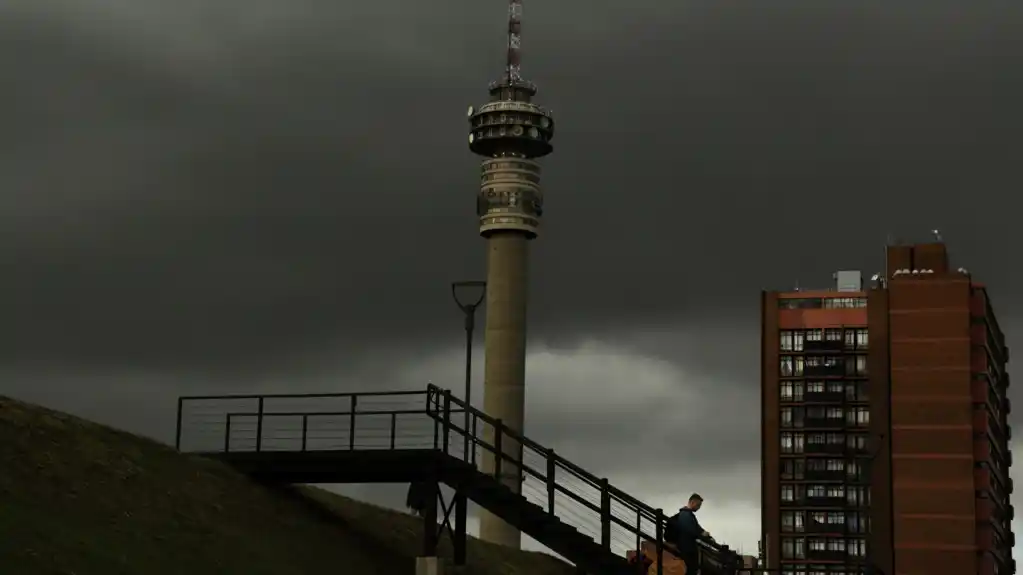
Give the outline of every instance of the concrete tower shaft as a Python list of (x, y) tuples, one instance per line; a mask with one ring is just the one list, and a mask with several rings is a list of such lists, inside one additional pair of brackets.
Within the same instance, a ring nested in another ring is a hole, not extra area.
[[(554, 121), (551, 112), (531, 102), (537, 88), (520, 76), (520, 39), (522, 6), (520, 0), (509, 0), (508, 59), (503, 79), (490, 85), (490, 101), (479, 108), (469, 107), (469, 145), (472, 152), (486, 158), (481, 165), (481, 184), (476, 203), (480, 234), (487, 240), (487, 277), (485, 345), (484, 411), (520, 433), (524, 426), (528, 243), (538, 235), (543, 209), (543, 197), (540, 185), (541, 168), (535, 160), (552, 152), (551, 140), (554, 134)], [(481, 512), (480, 538), (491, 542), (517, 548), (521, 546), (521, 533), (495, 515)], [(522, 446), (504, 436), (501, 449), (506, 456), (499, 480), (515, 493), (521, 493), (522, 473), (512, 462), (522, 460)], [(495, 457), (484, 451), (483, 472), (494, 473)], [(485, 425), (484, 440), (494, 446), (494, 430)]]

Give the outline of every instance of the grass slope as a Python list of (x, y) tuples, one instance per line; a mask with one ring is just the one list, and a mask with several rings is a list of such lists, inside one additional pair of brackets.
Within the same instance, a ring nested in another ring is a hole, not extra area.
[[(23, 575), (48, 574), (87, 575), (200, 575), (204, 574), (285, 575), (340, 573), (347, 575), (411, 575), (421, 542), (421, 523), (413, 516), (353, 501), (316, 488), (272, 489), (256, 484), (225, 466), (202, 458), (179, 454), (167, 446), (62, 413), (0, 397), (0, 573)], [(469, 564), (463, 571), (475, 575), (568, 575), (575, 569), (547, 555), (512, 550), (470, 539)]]

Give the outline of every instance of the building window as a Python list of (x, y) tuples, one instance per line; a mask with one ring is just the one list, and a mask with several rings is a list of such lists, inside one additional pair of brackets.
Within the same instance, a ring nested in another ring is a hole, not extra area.
[(782, 540), (782, 558), (789, 559), (799, 559), (805, 557), (805, 540), (802, 538), (783, 537)]
[(800, 533), (804, 531), (805, 527), (804, 523), (805, 515), (804, 511), (784, 511), (781, 515), (781, 528), (782, 532), (791, 533)]
[(857, 298), (844, 297), (840, 298), (824, 298), (823, 307), (827, 309), (836, 309), (859, 308), (867, 307), (867, 302), (866, 298)]
[(868, 329), (858, 329), (855, 331), (856, 343), (856, 349), (868, 349)]
[(795, 502), (795, 489), (793, 485), (781, 485), (781, 501), (788, 502)]
[(804, 387), (802, 382), (795, 382), (785, 381), (780, 383), (780, 400), (783, 402), (799, 402), (803, 401), (804, 393)]
[(788, 428), (802, 428), (804, 425), (804, 409), (801, 407), (785, 407), (780, 409), (780, 417), (781, 427)]
[(780, 440), (780, 448), (782, 453), (802, 453), (804, 450), (804, 435), (801, 433), (782, 433)]
[(807, 329), (806, 332), (806, 341), (818, 342), (822, 341), (822, 329)]
[(856, 348), (856, 330), (849, 329), (844, 332), (844, 347), (851, 350)]
[(827, 459), (826, 462), (826, 471), (840, 471), (844, 470), (846, 462), (840, 459)]
[(851, 450), (863, 451), (867, 449), (868, 439), (866, 435), (860, 434), (851, 434), (847, 436), (847, 447)]
[(806, 491), (807, 497), (820, 498), (826, 496), (826, 487), (823, 485), (808, 485)]
[(846, 375), (854, 375), (863, 376), (868, 374), (867, 355), (857, 355), (846, 358)]
[(786, 298), (778, 300), (778, 305), (780, 309), (817, 309), (823, 306), (822, 298)]
[(869, 408), (863, 407), (857, 407), (853, 408), (849, 408), (846, 417), (846, 422), (848, 425), (860, 427), (865, 427), (869, 425)]
[(831, 342), (835, 342), (842, 341), (842, 329), (829, 328), (824, 330), (824, 337), (825, 341)]
[(848, 555), (856, 557), (866, 557), (866, 541), (863, 539), (850, 539), (847, 544)]
[(801, 330), (793, 332), (793, 351), (803, 351), (805, 346), (805, 336), (804, 331)]
[(861, 381), (845, 383), (846, 398), (849, 401), (867, 401), (869, 398), (867, 382)]
[(846, 498), (848, 505), (856, 507), (865, 506), (869, 506), (870, 500), (870, 492), (868, 487), (858, 486), (856, 487), (850, 487), (846, 492)]
[(858, 480), (863, 480), (865, 477), (865, 472), (864, 467), (860, 461), (849, 461), (846, 466), (846, 470), (848, 478), (855, 481)]
[(823, 382), (819, 381), (812, 382), (806, 382), (806, 391), (809, 393), (823, 393), (825, 388)]
[(796, 459), (786, 458), (781, 461), (781, 478), (789, 480), (802, 480), (804, 477), (804, 461), (800, 459)]
[(843, 434), (839, 433), (827, 433), (825, 439), (826, 444), (831, 445), (841, 445), (845, 442), (845, 438)]
[(780, 375), (783, 377), (793, 377), (794, 365), (793, 357), (789, 356), (785, 356), (780, 358)]
[(836, 421), (841, 421), (843, 417), (843, 412), (842, 408), (838, 407), (828, 407), (826, 411), (825, 417), (829, 420)]
[(826, 550), (826, 540), (822, 539), (812, 538), (807, 541), (808, 550), (812, 552), (818, 552)]
[(780, 346), (780, 351), (793, 351), (793, 333), (790, 329), (781, 331), (779, 336)]
[(857, 513), (849, 513), (846, 519), (846, 525), (849, 532), (854, 533), (868, 533), (869, 531), (868, 525), (869, 519), (868, 515), (865, 513)]
[(827, 498), (840, 498), (845, 497), (845, 491), (844, 486), (840, 485), (831, 485), (833, 486), (828, 486), (826, 494)]

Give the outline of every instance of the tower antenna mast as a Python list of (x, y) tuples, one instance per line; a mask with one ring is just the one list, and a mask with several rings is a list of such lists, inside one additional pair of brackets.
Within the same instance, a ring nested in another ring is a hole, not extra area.
[(521, 71), (521, 37), (522, 17), (523, 9), (522, 0), (509, 0), (508, 23), (508, 41), (506, 61), (505, 81), (510, 84), (522, 82)]

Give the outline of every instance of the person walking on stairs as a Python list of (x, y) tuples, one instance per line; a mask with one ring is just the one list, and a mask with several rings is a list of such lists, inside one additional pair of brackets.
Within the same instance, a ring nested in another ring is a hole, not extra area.
[(713, 538), (699, 523), (695, 514), (702, 506), (703, 499), (698, 493), (693, 493), (689, 498), (687, 504), (675, 515), (668, 519), (665, 537), (666, 542), (673, 544), (678, 552), (679, 558), (683, 560), (686, 566), (686, 575), (699, 575), (699, 549), (696, 541), (703, 539), (713, 543)]

